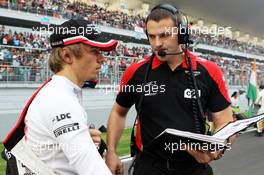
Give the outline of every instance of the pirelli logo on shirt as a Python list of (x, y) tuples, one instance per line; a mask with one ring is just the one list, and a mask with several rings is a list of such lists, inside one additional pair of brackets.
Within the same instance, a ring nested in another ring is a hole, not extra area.
[(73, 124), (68, 124), (60, 127), (55, 130), (54, 129), (54, 133), (55, 137), (57, 137), (63, 134), (74, 131), (79, 130), (79, 123), (71, 123)]

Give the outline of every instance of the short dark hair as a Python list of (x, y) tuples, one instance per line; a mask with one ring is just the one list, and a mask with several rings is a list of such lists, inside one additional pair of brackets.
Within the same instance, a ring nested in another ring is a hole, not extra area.
[(232, 97), (237, 96), (237, 91), (233, 92), (234, 93), (230, 96)]
[(178, 16), (180, 15), (174, 15), (169, 11), (161, 8), (157, 8), (159, 9), (156, 9), (152, 11), (151, 12), (148, 16), (147, 15), (146, 21), (145, 23), (146, 25), (149, 20), (153, 20), (157, 22), (161, 21), (160, 20), (169, 18), (173, 20), (175, 24), (175, 26), (179, 24), (180, 20), (181, 21), (179, 17)]

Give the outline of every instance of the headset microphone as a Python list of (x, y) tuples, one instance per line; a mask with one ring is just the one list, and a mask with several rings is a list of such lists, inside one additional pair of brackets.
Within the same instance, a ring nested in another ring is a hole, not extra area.
[(183, 53), (183, 51), (174, 53), (168, 53), (164, 51), (158, 51), (158, 56), (163, 57), (167, 55), (179, 55)]

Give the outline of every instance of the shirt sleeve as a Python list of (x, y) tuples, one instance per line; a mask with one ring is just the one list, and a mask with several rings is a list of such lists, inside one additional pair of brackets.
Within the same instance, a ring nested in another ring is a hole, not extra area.
[(101, 157), (89, 133), (87, 124), (86, 119), (86, 113), (84, 109), (80, 106), (78, 102), (71, 101), (70, 103), (68, 100), (67, 104), (60, 105), (56, 105), (56, 109), (52, 113), (54, 114), (49, 117), (48, 121), (50, 130), (59, 144), (63, 151), (69, 161), (69, 164), (75, 168), (77, 174), (82, 175), (97, 175), (101, 174), (106, 175), (111, 175), (110, 171)]
[(212, 79), (212, 84), (209, 97), (209, 109), (213, 112), (218, 112), (223, 110), (228, 107), (231, 103), (231, 101), (229, 97), (228, 92), (223, 74), (222, 73), (216, 64), (211, 64), (210, 67), (211, 65), (213, 71), (211, 71), (210, 76)]
[(137, 88), (135, 82), (134, 84), (133, 78), (134, 72), (133, 74), (129, 67), (125, 72), (122, 78), (122, 79), (121, 83), (119, 87), (119, 91), (116, 98), (116, 102), (121, 106), (125, 107), (126, 108), (130, 108), (135, 102), (135, 94), (136, 90), (135, 89)]

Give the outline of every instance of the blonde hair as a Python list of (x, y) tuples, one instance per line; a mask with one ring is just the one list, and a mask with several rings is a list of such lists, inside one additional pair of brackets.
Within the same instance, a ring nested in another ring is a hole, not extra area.
[[(53, 48), (51, 51), (51, 53), (48, 64), (49, 64), (49, 68), (50, 68), (52, 72), (56, 73), (62, 70), (64, 62), (61, 56), (61, 51), (62, 47), (56, 47), (58, 48)], [(82, 50), (84, 49), (80, 49), (84, 46), (83, 45), (82, 43), (79, 43), (75, 44), (63, 47), (69, 49), (70, 53), (71, 54), (72, 54), (77, 58), (79, 58), (82, 54)]]

